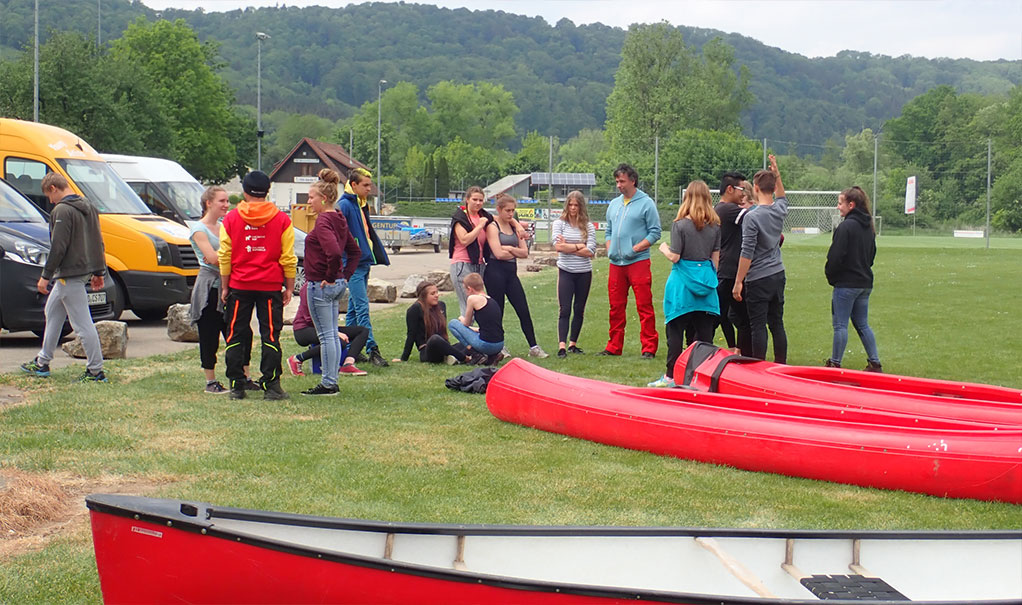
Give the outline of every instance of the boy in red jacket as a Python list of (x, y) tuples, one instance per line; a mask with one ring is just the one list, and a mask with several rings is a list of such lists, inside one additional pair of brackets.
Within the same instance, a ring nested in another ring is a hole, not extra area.
[(290, 218), (267, 199), (271, 181), (261, 170), (247, 173), (243, 181), (244, 201), (226, 215), (221, 225), (218, 255), (223, 286), (221, 290), (227, 327), (225, 357), (227, 378), (231, 381), (231, 399), (245, 399), (245, 368), (250, 362), (252, 334), (250, 323), (253, 306), (256, 311), (260, 329), (262, 347), (260, 368), (262, 375), (260, 382), (266, 400), (280, 400), (288, 397), (281, 387), (282, 357), (279, 335), (283, 320), (283, 308), (292, 298), (297, 262), (294, 250), (294, 233)]

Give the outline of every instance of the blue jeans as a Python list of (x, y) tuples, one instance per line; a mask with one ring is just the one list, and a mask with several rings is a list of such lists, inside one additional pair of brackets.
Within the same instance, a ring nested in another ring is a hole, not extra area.
[(321, 371), (322, 375), (321, 381), (323, 385), (332, 387), (337, 386), (338, 370), (341, 360), (342, 349), (338, 333), (339, 301), (348, 286), (346, 282), (342, 277), (333, 284), (328, 284), (324, 287), (318, 282), (309, 282), (307, 289), (307, 306), (317, 333), (320, 346)]
[(835, 287), (832, 296), (832, 317), (834, 334), (831, 361), (840, 364), (848, 341), (848, 323), (850, 319), (857, 332), (866, 352), (868, 361), (879, 363), (879, 352), (874, 334), (868, 323), (868, 304), (872, 288), (847, 288)]
[(449, 332), (460, 342), (469, 347), (475, 352), (488, 355), (499, 353), (503, 348), (505, 342), (493, 343), (483, 341), (480, 337), (478, 332), (466, 326), (456, 319), (449, 321), (448, 328)]
[(368, 282), (371, 265), (367, 263), (359, 265), (348, 283), (348, 290), (349, 294), (346, 318), (346, 326), (356, 325), (365, 327), (369, 329), (369, 336), (365, 348), (368, 353), (379, 348), (374, 338), (369, 311)]

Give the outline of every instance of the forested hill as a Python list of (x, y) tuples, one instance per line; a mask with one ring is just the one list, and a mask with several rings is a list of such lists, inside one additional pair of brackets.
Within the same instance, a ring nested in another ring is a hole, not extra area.
[[(262, 44), (262, 109), (316, 114), (333, 119), (350, 115), (355, 107), (376, 97), (378, 80), (415, 82), (420, 91), (441, 80), (499, 82), (512, 92), (520, 111), (515, 121), (519, 132), (533, 131), (569, 138), (583, 128), (603, 128), (606, 98), (612, 88), (626, 30), (600, 25), (576, 25), (565, 19), (552, 26), (543, 20), (494, 11), (475, 11), (400, 3), (372, 3), (337, 9), (280, 7), (218, 13), (166, 10), (161, 17), (186, 20), (202, 39), (219, 41), (224, 75), (237, 92), (239, 103), (256, 105), (256, 31), (267, 33), (271, 38)], [(1022, 61), (987, 62), (883, 56), (847, 51), (835, 57), (811, 59), (768, 46), (746, 36), (682, 26), (685, 43), (698, 47), (718, 35), (735, 49), (736, 65), (749, 66), (755, 102), (742, 116), (746, 136), (819, 145), (831, 137), (878, 125), (898, 115), (905, 102), (937, 85), (949, 84), (961, 92), (1002, 93), (1022, 82)], [(96, 0), (40, 0), (40, 21), (42, 29), (75, 29), (94, 35), (97, 27)], [(33, 0), (0, 0), (0, 51), (5, 58), (31, 42)], [(118, 38), (127, 24), (140, 15), (152, 20), (159, 14), (136, 1), (102, 0), (102, 41)]]

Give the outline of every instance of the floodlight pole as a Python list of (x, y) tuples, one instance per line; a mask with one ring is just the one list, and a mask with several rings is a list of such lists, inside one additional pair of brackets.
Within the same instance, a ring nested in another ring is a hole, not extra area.
[(270, 38), (270, 36), (262, 32), (256, 32), (257, 44), (257, 169), (261, 171), (261, 143), (264, 134), (261, 123), (261, 42)]
[(990, 236), (991, 222), (990, 218), (991, 206), (991, 169), (992, 143), (990, 138), (988, 138), (987, 161), (987, 170), (986, 223), (986, 248), (990, 249)]
[(378, 194), (376, 197), (376, 212), (380, 213), (381, 209), (380, 194), (382, 190), (381, 146), (382, 120), (382, 86), (388, 82), (384, 79), (380, 79), (378, 85), (378, 125), (377, 152), (376, 179)]
[(39, 18), (39, 1), (35, 0), (34, 25), (34, 78), (33, 101), (33, 122), (39, 122)]

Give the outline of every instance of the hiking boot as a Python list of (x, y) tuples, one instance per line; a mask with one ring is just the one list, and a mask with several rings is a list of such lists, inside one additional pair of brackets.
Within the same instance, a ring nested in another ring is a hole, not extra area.
[(528, 356), (532, 357), (541, 358), (546, 358), (550, 356), (537, 344), (529, 348)]
[(307, 390), (302, 391), (302, 395), (312, 396), (327, 395), (335, 395), (339, 393), (339, 388), (336, 386), (328, 386), (321, 383)]
[(241, 400), (245, 399), (247, 395), (245, 385), (246, 381), (242, 380), (232, 381), (232, 385), (229, 396), (231, 400)]
[(355, 363), (366, 363), (370, 360), (369, 359), (363, 352), (359, 352), (358, 354), (354, 356)]
[(271, 401), (284, 400), (289, 398), (289, 396), (282, 388), (278, 379), (265, 384), (263, 399)]
[(97, 373), (93, 373), (87, 369), (80, 377), (78, 381), (83, 383), (92, 382), (109, 382), (103, 371), (99, 370)]
[(373, 349), (369, 354), (369, 360), (374, 366), (381, 367), (388, 367), (389, 363), (383, 358), (378, 349)]
[(649, 360), (650, 359), (655, 359), (655, 353), (650, 351), (643, 351), (640, 358)]
[(24, 372), (37, 377), (50, 377), (50, 368), (48, 364), (40, 364), (35, 357), (31, 361), (21, 364), (20, 369)]
[(294, 356), (288, 357), (287, 362), (290, 371), (293, 376), (305, 376), (303, 369), (303, 362), (298, 360), (296, 355)]
[(353, 364), (343, 365), (338, 369), (338, 374), (342, 376), (363, 376), (367, 375), (367, 372), (358, 368)]
[(868, 361), (868, 366), (863, 370), (867, 372), (883, 373), (881, 363), (879, 362)]
[(841, 366), (840, 362), (836, 362), (829, 358), (825, 360), (825, 367), (840, 368), (841, 368)]
[(576, 354), (583, 354), (584, 352), (582, 349), (575, 345), (570, 345), (567, 349), (568, 352)]
[(654, 381), (647, 384), (648, 387), (662, 388), (663, 387), (676, 387), (675, 383), (673, 379), (669, 378), (665, 375)]
[(257, 382), (249, 378), (248, 378), (242, 383), (244, 389), (248, 391), (262, 391), (263, 389), (259, 382)]
[(227, 394), (228, 390), (218, 381), (207, 382), (203, 392), (209, 394)]
[(567, 352), (565, 348), (559, 348), (556, 355), (559, 358), (563, 359), (567, 357)]

